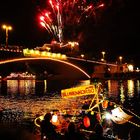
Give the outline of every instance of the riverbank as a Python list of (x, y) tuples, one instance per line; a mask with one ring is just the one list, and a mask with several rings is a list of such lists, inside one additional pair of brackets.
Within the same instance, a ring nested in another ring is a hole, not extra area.
[(123, 72), (121, 73), (95, 73), (92, 75), (92, 79), (98, 79), (113, 80), (129, 80), (132, 79), (130, 80), (134, 79), (132, 80), (139, 79), (140, 79), (140, 72), (124, 72), (126, 73)]

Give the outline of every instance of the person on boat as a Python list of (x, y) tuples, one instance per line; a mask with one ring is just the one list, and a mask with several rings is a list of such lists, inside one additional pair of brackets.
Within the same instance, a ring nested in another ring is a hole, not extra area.
[(129, 139), (128, 137), (128, 140), (140, 140), (140, 129), (138, 128), (134, 128), (130, 129), (130, 131), (128, 135)]
[(76, 127), (74, 123), (75, 122), (70, 122), (68, 126), (68, 128), (64, 135), (64, 140), (85, 140), (84, 134), (83, 136), (81, 132), (80, 134), (80, 131), (76, 129)]
[(42, 121), (40, 127), (41, 125), (41, 140), (45, 139), (44, 138), (44, 136), (49, 140), (57, 140), (57, 133), (55, 129), (57, 129), (55, 127), (51, 122), (52, 117), (51, 113), (46, 113), (45, 117), (44, 115), (44, 120)]
[(112, 140), (112, 139), (105, 137), (104, 137), (103, 133), (103, 129), (102, 125), (98, 123), (98, 125), (97, 123), (93, 131), (95, 132), (91, 134), (89, 138), (89, 140)]

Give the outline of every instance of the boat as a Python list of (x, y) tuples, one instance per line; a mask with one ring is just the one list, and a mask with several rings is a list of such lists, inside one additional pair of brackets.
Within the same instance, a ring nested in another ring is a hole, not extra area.
[(12, 73), (5, 78), (8, 80), (35, 80), (36, 78), (36, 76), (32, 74), (26, 72), (24, 73)]

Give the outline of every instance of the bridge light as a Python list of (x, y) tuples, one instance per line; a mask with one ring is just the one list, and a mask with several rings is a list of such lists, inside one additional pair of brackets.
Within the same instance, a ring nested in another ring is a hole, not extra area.
[(41, 56), (46, 56), (47, 54), (44, 50), (42, 53), (41, 51)]
[(23, 49), (23, 52), (24, 56), (30, 55), (30, 52), (28, 48), (27, 49)]
[(37, 55), (40, 55), (40, 52), (37, 50), (36, 50), (33, 52)]
[(121, 56), (119, 56), (120, 63), (121, 65), (123, 57)]
[(133, 72), (134, 68), (135, 67), (131, 64), (128, 65), (128, 70), (131, 72)]
[(52, 57), (56, 58), (54, 57), (56, 57), (56, 53), (52, 53)]
[(58, 52), (57, 57), (60, 58), (61, 56), (60, 52), (59, 54)]
[(49, 57), (52, 55), (50, 54), (52, 53), (48, 52), (45, 54)]
[(61, 57), (62, 59), (66, 59), (66, 55), (63, 54)]
[(46, 48), (48, 52), (49, 51), (52, 49), (49, 47)]
[(136, 68), (136, 72), (139, 72), (140, 71), (138, 67)]
[(34, 54), (34, 50), (32, 49), (33, 50), (29, 50), (30, 55), (31, 54)]

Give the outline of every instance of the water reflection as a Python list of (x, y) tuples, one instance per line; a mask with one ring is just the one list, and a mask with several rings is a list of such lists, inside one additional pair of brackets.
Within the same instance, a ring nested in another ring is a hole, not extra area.
[(133, 80), (129, 80), (127, 81), (128, 89), (128, 97), (130, 98), (134, 97), (134, 81)]
[[(78, 81), (50, 81), (52, 82), (45, 80), (40, 81), (32, 80), (8, 80), (6, 81), (0, 81), (0, 97), (1, 107), (6, 108), (18, 109), (24, 111), (22, 112), (26, 112), (26, 115), (31, 117), (31, 115), (34, 116), (37, 114), (42, 114), (42, 113), (52, 109), (69, 110), (79, 109), (83, 106), (83, 101), (91, 97), (87, 96), (83, 97), (78, 97), (74, 98), (66, 99), (61, 98), (60, 90), (63, 89), (78, 86), (93, 84), (94, 83), (88, 80)], [(104, 81), (106, 90), (110, 99), (120, 104), (124, 104), (131, 103), (129, 99), (135, 99), (132, 101), (136, 101), (135, 98), (139, 99), (140, 91), (140, 82), (138, 79), (137, 81), (131, 80), (119, 80), (121, 81), (113, 80), (106, 80), (108, 81)]]
[(123, 104), (125, 101), (125, 97), (124, 90), (124, 86), (122, 82), (120, 82), (120, 90), (119, 88), (120, 92), (120, 100)]
[(18, 94), (23, 95), (34, 94), (35, 92), (35, 80), (7, 80), (7, 94), (9, 94), (13, 96), (14, 95)]
[(116, 98), (118, 97), (119, 92), (118, 88), (119, 90), (119, 82), (115, 80), (108, 80), (108, 91), (109, 97)]
[(48, 94), (49, 93), (60, 92), (62, 88), (63, 89), (68, 88), (76, 86), (88, 85), (90, 84), (90, 80), (73, 81), (57, 81), (49, 82), (46, 80), (9, 80), (5, 81), (0, 81), (0, 95), (5, 95), (3, 96), (9, 95), (13, 96), (12, 97), (17, 95), (21, 96), (22, 95), (32, 95), (34, 94), (39, 96)]
[(140, 81), (138, 79), (136, 82), (136, 89), (139, 96), (140, 93)]

